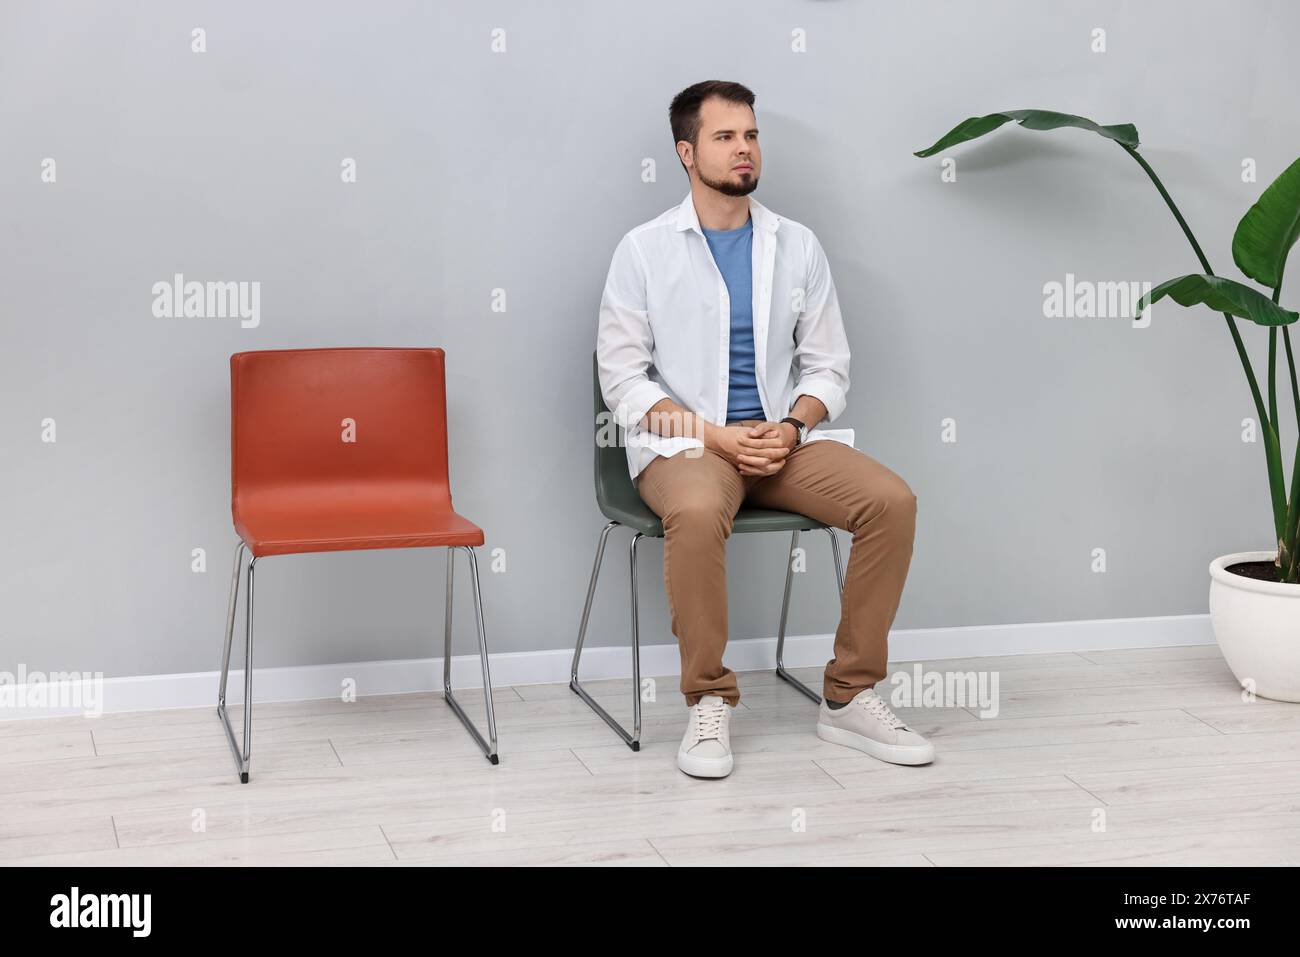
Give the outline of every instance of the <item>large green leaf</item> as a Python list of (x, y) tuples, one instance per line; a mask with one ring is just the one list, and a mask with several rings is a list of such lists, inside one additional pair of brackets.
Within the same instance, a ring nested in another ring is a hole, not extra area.
[(1244, 274), (1270, 288), (1276, 287), (1281, 281), (1287, 254), (1300, 236), (1300, 159), (1297, 159), (1268, 187), (1239, 223), (1233, 238), (1232, 251), (1234, 260)]
[(1043, 110), (1013, 110), (993, 113), (980, 117), (970, 117), (955, 127), (932, 146), (913, 154), (919, 157), (928, 157), (951, 146), (975, 139), (995, 130), (1008, 122), (1015, 121), (1027, 129), (1042, 131), (1064, 128), (1077, 128), (1093, 132), (1131, 148), (1136, 148), (1139, 144), (1138, 132), (1133, 124), (1102, 126), (1086, 118), (1074, 115)]
[(1219, 312), (1226, 313), (1266, 326), (1281, 326), (1296, 322), (1300, 317), (1300, 313), (1284, 309), (1254, 288), (1227, 278), (1200, 274), (1190, 274), (1161, 283), (1139, 300), (1135, 318), (1139, 318), (1146, 308), (1167, 295), (1181, 305), (1188, 306), (1204, 303)]

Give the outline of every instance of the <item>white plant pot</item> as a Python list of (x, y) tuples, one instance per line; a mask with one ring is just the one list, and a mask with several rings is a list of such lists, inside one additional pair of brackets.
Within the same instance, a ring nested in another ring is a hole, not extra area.
[(1269, 699), (1300, 703), (1300, 585), (1255, 580), (1226, 571), (1226, 567), (1240, 562), (1273, 561), (1277, 551), (1253, 551), (1226, 555), (1215, 559), (1209, 567), (1211, 577), (1209, 607), (1212, 626), (1218, 645), (1232, 673), (1244, 686), (1248, 681), (1256, 694)]

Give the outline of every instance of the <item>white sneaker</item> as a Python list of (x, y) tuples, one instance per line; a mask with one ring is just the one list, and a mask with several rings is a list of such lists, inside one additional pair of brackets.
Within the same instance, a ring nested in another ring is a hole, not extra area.
[(889, 708), (873, 689), (869, 688), (859, 693), (844, 707), (832, 710), (823, 698), (820, 708), (816, 734), (823, 740), (856, 749), (883, 761), (904, 765), (921, 765), (933, 761), (935, 753), (933, 745), (921, 735), (907, 727)]
[(705, 694), (696, 705), (690, 707), (688, 725), (677, 755), (677, 763), (680, 770), (691, 776), (706, 778), (723, 778), (732, 772), (733, 760), (729, 739), (729, 724), (731, 708), (721, 696)]

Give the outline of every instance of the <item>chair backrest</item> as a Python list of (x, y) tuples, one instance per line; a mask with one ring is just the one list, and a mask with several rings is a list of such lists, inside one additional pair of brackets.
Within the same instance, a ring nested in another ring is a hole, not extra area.
[(323, 486), (381, 484), (398, 485), (449, 505), (444, 352), (441, 348), (332, 348), (244, 352), (231, 355), (231, 430), (232, 508), (238, 521), (240, 501), (259, 494), (293, 496)]
[(593, 351), (593, 369), (595, 448), (595, 493), (598, 505), (604, 512), (610, 504), (639, 500), (639, 494), (632, 482), (629, 471), (624, 432), (614, 421), (612, 412), (607, 407), (600, 387), (597, 355)]

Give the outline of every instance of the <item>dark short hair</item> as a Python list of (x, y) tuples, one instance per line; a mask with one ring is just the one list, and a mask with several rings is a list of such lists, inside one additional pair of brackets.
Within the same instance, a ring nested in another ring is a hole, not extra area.
[(683, 90), (674, 97), (670, 106), (670, 122), (675, 144), (683, 140), (690, 142), (693, 148), (697, 147), (700, 128), (700, 108), (703, 102), (710, 97), (719, 97), (728, 101), (749, 106), (752, 110), (755, 99), (754, 93), (742, 84), (728, 81), (711, 80), (697, 83)]

